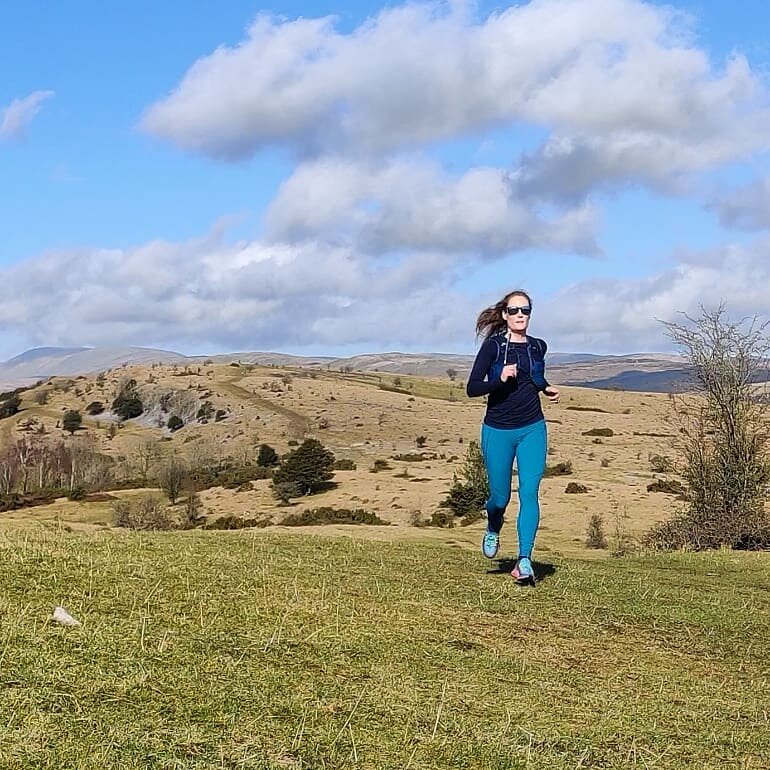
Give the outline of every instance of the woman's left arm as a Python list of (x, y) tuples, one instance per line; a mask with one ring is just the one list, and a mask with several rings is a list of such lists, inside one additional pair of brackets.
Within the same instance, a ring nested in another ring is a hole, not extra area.
[[(550, 401), (557, 403), (559, 402), (560, 394), (558, 389), (553, 386), (543, 377), (545, 385), (542, 390), (542, 391)], [(547, 343), (543, 340), (541, 340), (542, 346), (542, 353), (545, 361), (545, 355), (547, 351)]]

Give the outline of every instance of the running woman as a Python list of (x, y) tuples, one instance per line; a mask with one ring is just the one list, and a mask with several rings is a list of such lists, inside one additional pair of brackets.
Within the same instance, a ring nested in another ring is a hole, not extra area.
[(531, 557), (540, 517), (538, 495), (540, 482), (545, 469), (547, 449), (547, 431), (540, 400), (540, 392), (553, 402), (559, 402), (559, 391), (545, 380), (546, 342), (527, 334), (533, 303), (527, 292), (516, 290), (479, 314), (476, 324), (477, 335), (485, 338), (477, 354), (466, 388), (470, 397), (489, 396), (481, 433), (481, 448), (487, 472), (490, 494), (485, 506), (487, 513), (487, 528), (482, 541), (482, 553), (491, 560), (498, 554), (505, 510), (510, 500), (513, 465), (517, 461), (519, 483), (518, 542), (518, 559), (511, 574), (517, 581), (534, 583), (535, 577)]

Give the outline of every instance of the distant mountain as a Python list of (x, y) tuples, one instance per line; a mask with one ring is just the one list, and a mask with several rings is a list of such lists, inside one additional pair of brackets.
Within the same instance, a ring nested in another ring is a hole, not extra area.
[[(110, 348), (64, 348), (43, 347), (30, 350), (0, 364), (0, 389), (5, 390), (34, 383), (52, 376), (69, 376), (93, 374), (124, 365), (160, 363), (198, 364), (206, 360), (222, 363), (237, 361), (262, 365), (295, 366), (353, 371), (444, 377), (448, 370), (454, 370), (459, 381), (466, 379), (471, 369), (475, 354), (385, 352), (343, 357), (319, 356), (301, 356), (272, 352), (239, 352), (206, 356), (187, 356), (171, 351), (138, 347)], [(642, 353), (618, 356), (606, 356), (588, 353), (548, 352), (548, 379), (556, 384), (664, 392), (677, 387), (687, 379), (681, 356)]]
[(561, 384), (602, 389), (666, 393), (686, 390), (691, 381), (688, 370), (684, 368), (678, 369), (667, 369), (659, 371), (641, 371), (625, 370), (613, 376), (591, 380), (563, 380)]
[(247, 364), (289, 366), (324, 366), (336, 360), (332, 357), (319, 356), (315, 357), (306, 357), (288, 354), (268, 352), (238, 352), (233, 353), (191, 357), (187, 360), (201, 362), (209, 360), (218, 363), (240, 362)]
[(456, 370), (458, 377), (465, 377), (470, 371), (473, 361), (473, 356), (458, 354), (436, 353), (411, 354), (395, 352), (364, 354), (343, 358), (334, 359), (328, 366), (332, 369), (348, 369), (352, 371), (373, 372), (385, 372), (395, 374), (415, 374), (425, 376), (445, 376), (448, 369)]
[[(687, 391), (691, 386), (693, 381), (691, 369), (687, 367), (665, 369), (658, 371), (644, 371), (624, 370), (612, 376), (591, 380), (560, 380), (561, 384), (593, 388), (665, 393)], [(757, 384), (761, 383), (770, 382), (770, 370), (758, 371), (751, 381)]]
[(51, 357), (61, 357), (88, 350), (90, 348), (80, 347), (69, 348), (45, 347), (31, 349), (3, 363), (2, 366), (7, 367), (13, 367), (39, 360)]
[(673, 389), (682, 389), (686, 387), (688, 380), (687, 368), (681, 356), (665, 354), (638, 353), (624, 356), (599, 356), (587, 361), (556, 362), (556, 357), (549, 356), (547, 374), (549, 380), (556, 384), (608, 389), (617, 389), (654, 392), (669, 392)]
[(0, 388), (5, 389), (30, 385), (52, 376), (71, 376), (92, 374), (127, 364), (147, 364), (155, 362), (171, 363), (188, 361), (187, 357), (174, 352), (137, 347), (113, 348), (62, 348), (45, 347), (30, 350), (0, 364)]
[(552, 352), (548, 351), (547, 356), (547, 361), (549, 366), (562, 364), (589, 363), (593, 361), (607, 359), (613, 356), (603, 356), (598, 354), (582, 353), (568, 353)]

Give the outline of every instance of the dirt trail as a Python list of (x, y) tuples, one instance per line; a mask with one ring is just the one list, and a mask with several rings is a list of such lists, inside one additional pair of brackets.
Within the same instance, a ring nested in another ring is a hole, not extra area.
[(251, 391), (236, 384), (236, 380), (242, 379), (242, 377), (235, 377), (230, 379), (218, 382), (218, 386), (222, 391), (240, 399), (250, 402), (261, 409), (273, 412), (282, 416), (289, 420), (291, 428), (300, 439), (311, 429), (312, 421), (299, 413), (281, 405), (263, 398)]

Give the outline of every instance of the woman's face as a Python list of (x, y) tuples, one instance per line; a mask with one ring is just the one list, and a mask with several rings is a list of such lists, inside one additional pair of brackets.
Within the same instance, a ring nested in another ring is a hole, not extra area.
[(518, 334), (525, 334), (529, 325), (531, 309), (530, 303), (526, 296), (519, 294), (513, 294), (508, 297), (506, 304), (502, 311), (503, 317), (507, 324), (509, 330)]

